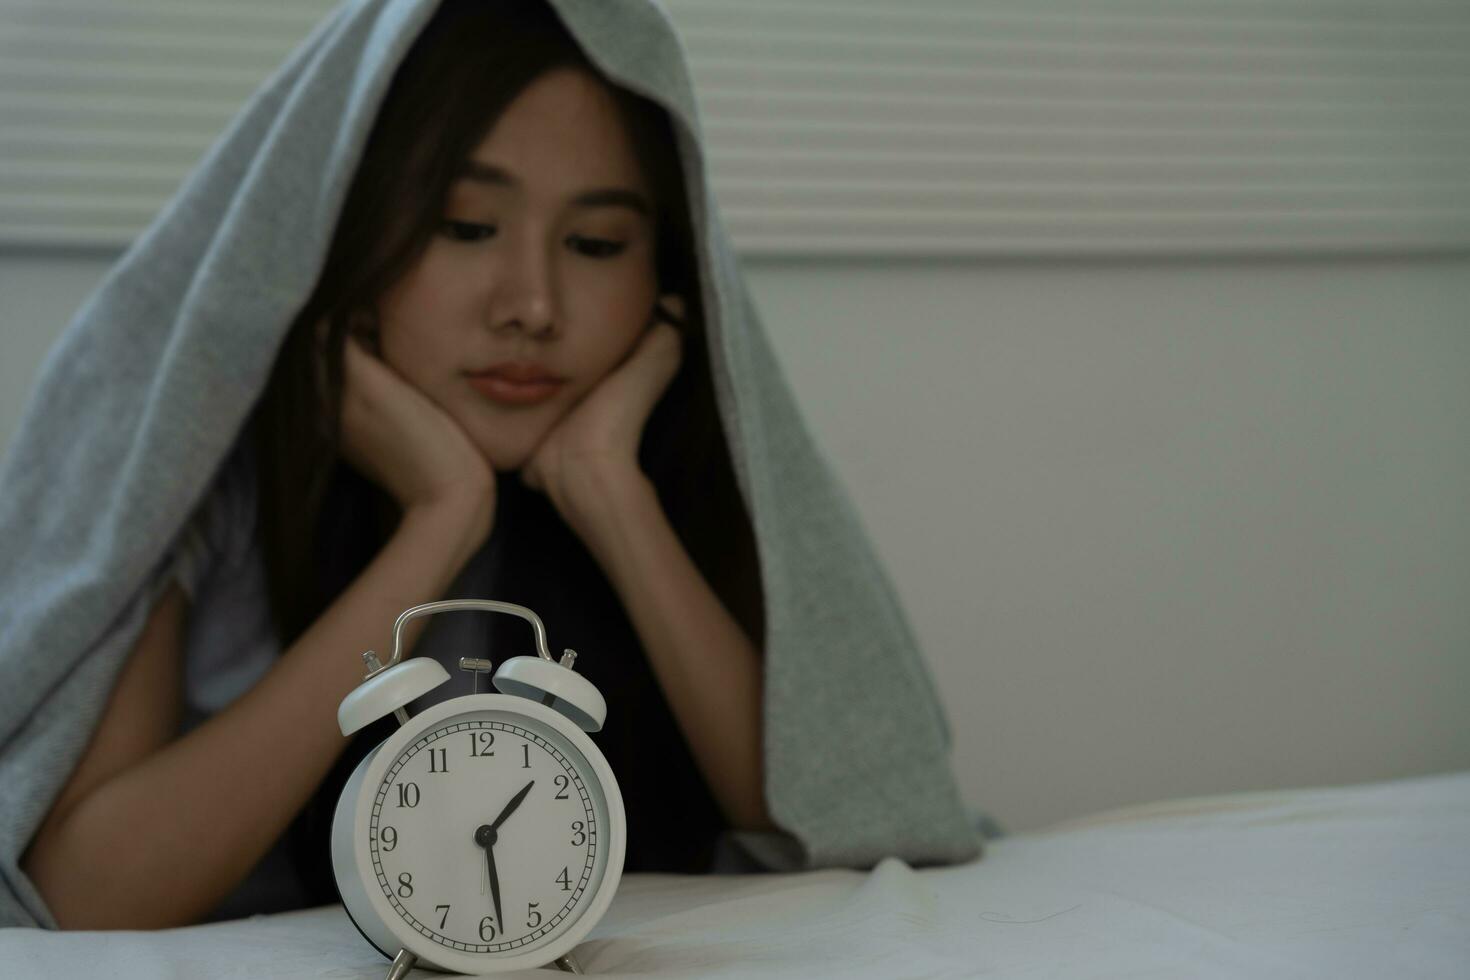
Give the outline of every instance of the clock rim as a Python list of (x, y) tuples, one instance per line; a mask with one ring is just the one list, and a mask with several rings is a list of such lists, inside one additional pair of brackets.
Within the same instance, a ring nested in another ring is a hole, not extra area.
[[(580, 728), (555, 710), (520, 696), (484, 693), (465, 695), (438, 703), (418, 713), (384, 739), (363, 762), (360, 779), (352, 779), (344, 788), (343, 802), (349, 790), (356, 790), (349, 827), (352, 873), (373, 914), (394, 941), (414, 954), (423, 965), (471, 973), (542, 967), (573, 949), (603, 917), (621, 880), (626, 848), (626, 815), (618, 780), (600, 750)], [(409, 928), (394, 911), (370, 871), (367, 811), (386, 770), (407, 745), (452, 716), (488, 710), (502, 711), (547, 723), (583, 754), (601, 785), (608, 812), (607, 856), (604, 871), (585, 908), (558, 939), (536, 949), (512, 953), (492, 952), (471, 953), (444, 947)], [(379, 945), (359, 927), (373, 945)]]

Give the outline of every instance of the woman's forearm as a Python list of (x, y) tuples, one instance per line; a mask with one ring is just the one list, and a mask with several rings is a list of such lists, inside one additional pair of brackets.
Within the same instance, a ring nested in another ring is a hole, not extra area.
[(705, 580), (667, 520), (653, 486), (640, 471), (621, 471), (595, 479), (596, 490), (559, 492), (553, 499), (607, 574), (645, 648), (658, 681), (713, 795), (733, 827), (746, 830), (773, 829), (764, 800), (762, 746), (762, 665), (755, 646)]
[[(155, 928), (195, 923), (227, 896), (273, 845), (318, 786), (347, 743), (336, 725), (336, 710), (343, 696), (364, 678), (363, 651), (374, 648), (385, 662), (391, 652), (391, 625), (404, 608), (440, 597), (470, 556), (472, 544), (458, 510), (409, 511), (380, 553), (251, 690), (206, 722), (96, 786), (36, 837), (26, 858), (27, 868), (63, 928)], [(417, 637), (421, 620), (404, 629), (406, 642)]]

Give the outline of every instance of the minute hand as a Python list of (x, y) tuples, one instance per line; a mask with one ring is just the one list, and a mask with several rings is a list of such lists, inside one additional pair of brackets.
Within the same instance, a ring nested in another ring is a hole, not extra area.
[(487, 872), (491, 886), (493, 905), (497, 925), (504, 933), (505, 927), (505, 921), (502, 914), (499, 881), (493, 854), (493, 847), (486, 845), (485, 849)]
[(491, 831), (496, 831), (503, 823), (519, 806), (534, 785), (534, 780), (532, 780), (510, 800), (499, 815), (490, 825)]

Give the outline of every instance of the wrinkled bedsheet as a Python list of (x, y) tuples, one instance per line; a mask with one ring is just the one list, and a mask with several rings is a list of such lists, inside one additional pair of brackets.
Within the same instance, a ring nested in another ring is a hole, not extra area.
[[(993, 841), (983, 859), (966, 866), (915, 870), (891, 858), (871, 870), (710, 877), (627, 875), (607, 915), (576, 951), (585, 972), (612, 977), (769, 978), (866, 980), (945, 977), (1090, 978), (1455, 978), (1470, 978), (1470, 776), (1467, 772), (1355, 786), (1199, 797), (1124, 808)], [(338, 905), (311, 910), (159, 932), (54, 933), (30, 929), (0, 929), (0, 975), (7, 977), (102, 977), (132, 980), (239, 978), (382, 978), (388, 965), (357, 933)], [(536, 970), (497, 975), (546, 979), (554, 974)], [(413, 978), (442, 976), (418, 969)]]

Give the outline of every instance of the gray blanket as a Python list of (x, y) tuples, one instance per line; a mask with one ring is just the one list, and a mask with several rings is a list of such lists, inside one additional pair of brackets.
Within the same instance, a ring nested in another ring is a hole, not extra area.
[[(261, 394), (288, 325), (311, 291), (356, 162), (395, 66), (435, 8), (434, 0), (352, 0), (335, 9), (253, 96), (173, 197), (85, 303), (49, 354), (0, 474), (0, 667), (6, 682), (0, 686), (0, 925), (55, 923), (19, 865), (19, 858), (87, 744), (115, 679), (165, 581), (167, 556)], [(711, 194), (696, 104), (681, 43), (661, 9), (645, 0), (554, 0), (553, 6), (591, 57), (612, 79), (661, 103), (674, 118), (694, 218), (713, 373), (722, 421), (758, 542), (765, 593), (765, 748), (767, 804), (786, 835), (751, 835), (746, 844), (769, 868), (867, 867), (889, 854), (920, 864), (976, 858), (982, 843), (948, 768), (949, 733), (935, 691), (903, 613), (847, 499), (815, 447), (774, 357)]]

